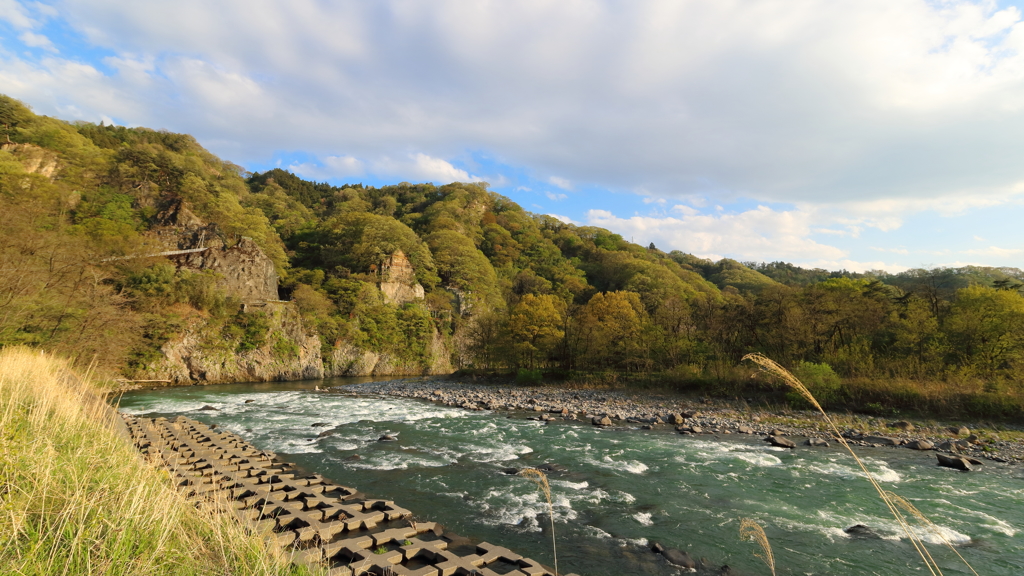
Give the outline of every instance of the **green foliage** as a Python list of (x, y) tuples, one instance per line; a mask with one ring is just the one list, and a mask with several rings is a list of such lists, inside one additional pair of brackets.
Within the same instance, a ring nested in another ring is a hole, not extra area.
[(261, 311), (247, 313), (241, 310), (222, 326), (221, 335), (228, 341), (235, 342), (235, 353), (243, 353), (261, 348), (267, 341), (271, 327), (267, 314)]
[[(827, 363), (816, 363), (801, 361), (791, 371), (804, 385), (818, 401), (823, 406), (827, 406), (838, 399), (841, 394), (841, 382), (839, 377)], [(791, 392), (786, 395), (790, 402), (798, 405), (807, 403), (799, 395)]]
[(517, 372), (516, 377), (516, 381), (518, 384), (529, 385), (533, 385), (540, 384), (542, 380), (542, 371), (534, 369), (520, 368)]
[[(656, 373), (676, 384), (736, 394), (751, 385), (736, 366), (743, 354), (761, 352), (800, 371), (821, 400), (835, 404), (937, 406), (936, 397), (904, 382), (933, 382), (958, 409), (1004, 414), (1022, 392), (1016, 384), (1024, 379), (1024, 273), (1017, 269), (974, 267), (859, 273), (806, 269), (784, 263), (742, 263), (727, 259), (717, 261), (635, 245), (607, 229), (566, 224), (548, 216), (531, 214), (481, 183), (410, 184), (376, 187), (309, 182), (281, 169), (251, 175), (207, 152), (191, 136), (153, 130), (66, 122), (33, 114), (17, 101), (0, 96), (0, 138), (19, 144), (0, 152), (0, 207), (6, 229), (0, 244), (0, 268), (17, 272), (0, 276), (0, 345), (30, 344), (97, 361), (103, 366), (141, 370), (160, 357), (159, 347), (199, 319), (207, 323), (206, 345), (223, 352), (268, 349), (280, 358), (293, 358), (300, 352), (266, 315), (235, 313), (239, 304), (224, 297), (215, 274), (178, 270), (166, 260), (131, 257), (163, 250), (153, 236), (167, 207), (181, 205), (216, 229), (217, 239), (229, 246), (244, 236), (253, 238), (277, 265), (282, 296), (295, 302), (307, 331), (320, 335), (324, 361), (329, 363), (335, 347), (345, 344), (380, 353), (397, 366), (430, 368), (444, 343), (456, 367), (591, 374), (651, 379)], [(380, 290), (381, 266), (400, 249), (409, 259), (425, 297), (400, 304), (388, 303)]]

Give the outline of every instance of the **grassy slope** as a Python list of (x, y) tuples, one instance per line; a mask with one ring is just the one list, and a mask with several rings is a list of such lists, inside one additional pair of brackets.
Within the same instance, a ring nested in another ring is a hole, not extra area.
[(128, 442), (111, 426), (110, 410), (92, 394), (96, 384), (79, 378), (63, 361), (40, 352), (8, 347), (0, 352), (0, 574), (292, 574), (296, 571), (266, 549), (260, 539), (245, 534), (242, 527), (228, 518), (212, 516), (190, 505), (170, 486), (166, 474), (146, 465)]

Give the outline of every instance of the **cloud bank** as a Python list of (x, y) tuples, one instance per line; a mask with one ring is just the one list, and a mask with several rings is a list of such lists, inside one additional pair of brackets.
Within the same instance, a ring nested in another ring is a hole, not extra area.
[[(792, 210), (758, 209), (720, 218), (691, 203), (692, 215), (616, 217), (596, 206), (588, 219), (624, 230), (661, 230), (659, 238), (725, 255), (776, 249), (779, 259), (801, 253), (837, 263), (844, 253), (814, 235), (857, 235), (862, 229), (896, 230), (913, 214), (929, 211), (944, 215), (1020, 202), (1024, 189), (1024, 24), (1019, 10), (990, 0), (709, 0), (685, 2), (593, 0), (494, 2), (465, 0), (295, 1), (286, 4), (259, 0), (125, 2), (110, 0), (0, 1), (0, 87), (49, 115), (169, 128), (194, 134), (218, 154), (240, 161), (266, 162), (295, 151), (306, 155), (289, 166), (303, 176), (321, 179), (375, 176), (440, 182), (505, 177), (455, 161), (481, 149), (498, 164), (525, 169), (552, 202), (568, 201), (587, 187), (640, 191), (660, 208), (690, 197), (708, 198), (713, 206), (741, 199), (798, 206)], [(838, 215), (816, 224), (812, 218), (827, 209)], [(736, 241), (741, 228), (763, 231)], [(692, 235), (667, 230), (684, 226)]]

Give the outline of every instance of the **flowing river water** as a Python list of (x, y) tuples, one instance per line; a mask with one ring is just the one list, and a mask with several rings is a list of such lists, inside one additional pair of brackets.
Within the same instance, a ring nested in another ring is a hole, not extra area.
[[(568, 471), (550, 475), (560, 572), (592, 576), (678, 574), (677, 570), (647, 548), (650, 541), (683, 550), (717, 565), (727, 564), (739, 575), (767, 575), (770, 571), (754, 556), (757, 546), (738, 537), (740, 518), (752, 518), (763, 526), (774, 550), (779, 575), (868, 575), (929, 574), (926, 568), (852, 458), (838, 448), (773, 449), (758, 437), (681, 436), (668, 427), (662, 430), (606, 429), (575, 422), (544, 423), (502, 413), (469, 411), (418, 400), (359, 394), (358, 379), (221, 385), (133, 391), (120, 398), (120, 410), (130, 414), (154, 416), (182, 415), (235, 432), (259, 448), (276, 452), (281, 458), (375, 497), (391, 499), (423, 519), (437, 521), (456, 533), (497, 544), (552, 565), (546, 500), (529, 479), (502, 473), (505, 468), (557, 463)], [(936, 466), (933, 452), (863, 447), (857, 451), (882, 486), (906, 498), (934, 522), (942, 536), (923, 529), (919, 532), (946, 576), (972, 573), (941, 541), (945, 537), (981, 576), (1024, 575), (1024, 468), (991, 463), (978, 472), (964, 473)], [(842, 529), (858, 524), (869, 526), (881, 538), (850, 536)], [(315, 386), (343, 386), (344, 393), (313, 391)], [(378, 442), (384, 433), (398, 437), (397, 442)], [(316, 440), (327, 429), (334, 433)]]

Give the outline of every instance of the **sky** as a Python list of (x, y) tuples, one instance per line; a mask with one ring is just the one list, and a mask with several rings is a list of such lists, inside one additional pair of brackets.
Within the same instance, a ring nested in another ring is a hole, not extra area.
[(605, 227), (634, 242), (711, 257), (856, 271), (968, 265), (1024, 267), (1024, 20), (1021, 3), (1001, 0), (516, 0), (287, 0), (147, 0), (0, 0), (0, 90), (47, 116), (187, 132), (220, 157), (256, 172), (282, 167), (305, 178), (334, 184), (483, 181), (527, 210), (575, 223)]

